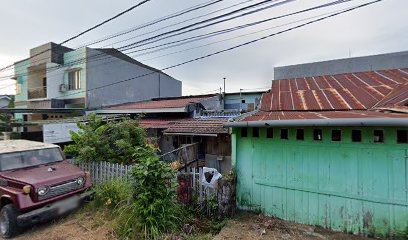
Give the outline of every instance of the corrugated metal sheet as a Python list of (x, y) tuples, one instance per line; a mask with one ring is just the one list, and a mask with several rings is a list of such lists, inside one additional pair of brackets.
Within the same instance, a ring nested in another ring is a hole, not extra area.
[(321, 76), (279, 80), (272, 81), (272, 87), (271, 91), (263, 95), (260, 111), (299, 110), (363, 110), (370, 109), (382, 102), (387, 102), (402, 105), (407, 104), (408, 100), (408, 69), (396, 69), (390, 70), (366, 72), (340, 74), (329, 76)]
[(228, 129), (222, 126), (229, 120), (225, 118), (210, 118), (208, 119), (189, 119), (177, 121), (176, 123), (164, 131), (164, 133), (176, 133), (197, 134), (215, 134), (228, 133)]
[(132, 103), (125, 104), (118, 106), (110, 107), (102, 109), (103, 110), (119, 110), (140, 109), (151, 109), (172, 108), (180, 108), (185, 107), (190, 104), (193, 103), (197, 103), (205, 100), (209, 98), (210, 97), (191, 97), (187, 98), (183, 97), (184, 98), (170, 99), (158, 99), (144, 102)]
[(263, 112), (258, 112), (250, 116), (245, 118), (244, 121), (255, 121), (278, 120), (306, 119), (330, 119), (353, 118), (407, 118), (408, 122), (408, 114), (403, 114), (382, 112), (358, 110), (352, 110), (350, 111), (321, 111), (317, 112), (309, 111), (285, 111)]

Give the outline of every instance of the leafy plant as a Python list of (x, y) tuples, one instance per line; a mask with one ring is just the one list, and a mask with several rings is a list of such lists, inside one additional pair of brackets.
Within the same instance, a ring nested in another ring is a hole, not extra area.
[(81, 130), (77, 133), (70, 131), (71, 137), (74, 143), (65, 147), (64, 151), (66, 154), (74, 156), (77, 161), (88, 162), (93, 162), (106, 161), (116, 163), (131, 164), (137, 162), (133, 156), (134, 148), (138, 146), (144, 146), (147, 139), (146, 131), (138, 126), (138, 121), (127, 118), (123, 118), (121, 122), (106, 122), (95, 114), (92, 114), (88, 116), (86, 123), (77, 123), (77, 127)]
[(176, 185), (173, 181), (175, 178), (175, 171), (171, 169), (169, 165), (159, 160), (156, 154), (157, 150), (151, 144), (144, 148), (137, 146), (134, 156), (139, 159), (139, 163), (134, 169), (131, 175), (135, 183), (134, 190), (134, 205), (132, 209), (139, 220), (135, 226), (142, 231), (145, 238), (154, 239), (158, 238), (163, 232), (167, 232), (175, 230), (178, 226), (180, 222), (180, 217), (182, 213), (182, 209), (177, 202), (175, 192)]
[(110, 181), (106, 183), (102, 184), (95, 185), (93, 189), (95, 192), (95, 197), (93, 203), (95, 207), (105, 206), (109, 208), (115, 208), (121, 205), (125, 205), (132, 197), (132, 183), (126, 179), (117, 178)]

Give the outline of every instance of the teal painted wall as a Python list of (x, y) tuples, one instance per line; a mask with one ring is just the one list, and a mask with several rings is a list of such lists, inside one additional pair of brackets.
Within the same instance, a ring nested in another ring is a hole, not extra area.
[(15, 74), (17, 78), (16, 82), (18, 83), (16, 84), (20, 84), (21, 89), (21, 93), (15, 95), (15, 102), (27, 101), (28, 97), (27, 92), (27, 78), (28, 68), (30, 64), (30, 60), (26, 60), (15, 64)]
[(305, 141), (296, 140), (295, 129), (289, 127), (289, 140), (280, 140), (280, 128), (274, 128), (274, 139), (266, 138), (266, 128), (260, 128), (260, 134), (258, 138), (252, 137), (252, 129), (248, 128), (248, 137), (241, 137), (239, 128), (233, 130), (233, 163), (235, 162), (237, 177), (237, 203), (239, 207), (246, 209), (259, 209), (268, 215), (272, 215), (287, 220), (314, 225), (318, 225), (336, 230), (372, 235), (383, 236), (405, 229), (408, 223), (408, 215), (407, 178), (408, 144), (396, 144), (396, 129), (383, 127), (385, 143), (373, 143), (373, 128), (361, 128), (363, 137), (361, 143), (351, 143), (351, 128), (336, 128), (342, 130), (342, 142), (331, 142), (331, 128), (323, 128), (323, 142), (313, 141), (312, 128), (305, 128)]
[[(64, 93), (62, 94), (62, 98), (68, 99), (75, 98), (82, 98), (86, 96), (86, 61), (82, 60), (86, 58), (86, 48), (81, 48), (64, 54), (64, 66), (66, 66), (66, 68), (64, 68), (64, 72), (63, 81), (66, 86), (68, 86), (68, 74), (70, 70), (78, 69), (81, 70), (81, 88), (77, 90), (68, 90)], [(91, 60), (89, 61), (95, 61), (95, 59)]]

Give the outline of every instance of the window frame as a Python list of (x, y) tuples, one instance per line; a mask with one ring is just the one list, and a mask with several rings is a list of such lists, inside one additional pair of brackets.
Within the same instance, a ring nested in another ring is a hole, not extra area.
[[(313, 131), (313, 141), (320, 142), (324, 141), (323, 140), (323, 129), (319, 128), (314, 128)], [(320, 139), (316, 139), (315, 133), (317, 132), (315, 131), (320, 131)]]
[[(381, 144), (385, 143), (385, 131), (382, 129), (374, 129), (372, 133), (373, 134), (372, 137), (373, 143), (377, 144)], [(382, 135), (382, 141), (377, 141), (375, 140), (376, 134), (375, 136), (376, 131), (381, 131)]]
[[(74, 69), (76, 70), (72, 70), (68, 71), (68, 87), (67, 87), (69, 91), (76, 90), (82, 89), (81, 88), (81, 69)], [(71, 76), (73, 76), (73, 79), (71, 79)]]
[[(280, 131), (280, 139), (283, 140), (289, 140), (289, 129), (287, 128), (281, 128)], [(283, 138), (283, 134), (282, 134), (285, 130), (286, 132), (286, 138)]]
[[(305, 129), (301, 128), (297, 128), (299, 129), (296, 129), (296, 140), (300, 141), (304, 141), (305, 139)], [(302, 137), (300, 140), (299, 135), (299, 133), (298, 135), (299, 131), (303, 132), (302, 133)]]
[[(343, 133), (341, 129), (332, 129), (331, 132), (331, 141), (335, 143), (342, 142)], [(335, 131), (339, 131), (340, 135), (338, 136), (340, 137), (339, 140), (333, 140), (333, 134)]]
[[(350, 134), (351, 142), (354, 143), (362, 143), (363, 141), (363, 131), (360, 129), (352, 129)], [(353, 131), (354, 132), (357, 131), (360, 133), (360, 140), (358, 141), (354, 141), (353, 135)]]
[[(399, 144), (408, 144), (408, 130), (401, 129), (397, 129), (396, 134), (396, 143)], [(403, 142), (399, 141), (399, 134), (400, 132), (404, 132), (405, 134), (405, 141)]]

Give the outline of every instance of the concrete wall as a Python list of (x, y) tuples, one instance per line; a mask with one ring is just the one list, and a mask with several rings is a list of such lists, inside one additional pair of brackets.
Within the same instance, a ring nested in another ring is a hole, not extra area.
[(353, 72), (372, 71), (389, 69), (408, 68), (408, 51), (404, 52), (401, 52), (377, 55), (361, 57), (342, 59), (319, 62), (279, 67), (275, 67), (274, 72), (274, 79), (280, 79), (295, 78), (336, 74)]
[[(245, 111), (252, 110), (249, 108), (253, 107), (255, 109), (251, 109), (253, 110), (257, 109), (258, 105), (259, 105), (262, 94), (263, 93), (252, 93), (250, 94), (246, 93), (242, 93), (242, 95), (238, 94), (227, 94), (225, 98), (225, 109), (228, 110), (240, 109), (240, 107)], [(246, 100), (244, 101), (246, 102), (241, 104), (241, 100)]]
[[(181, 96), (181, 82), (159, 73), (155, 73), (151, 74), (153, 71), (142, 66), (134, 64), (124, 60), (112, 57), (100, 51), (93, 49), (87, 49), (87, 57), (92, 59), (98, 56), (99, 61), (88, 61), (86, 69), (87, 86), (87, 105), (88, 109), (92, 109), (124, 103), (146, 100), (157, 97)], [(115, 84), (125, 79), (135, 78), (126, 82)], [(134, 77), (145, 75), (150, 74), (139, 78)], [(110, 84), (114, 84), (108, 87), (102, 87)]]

